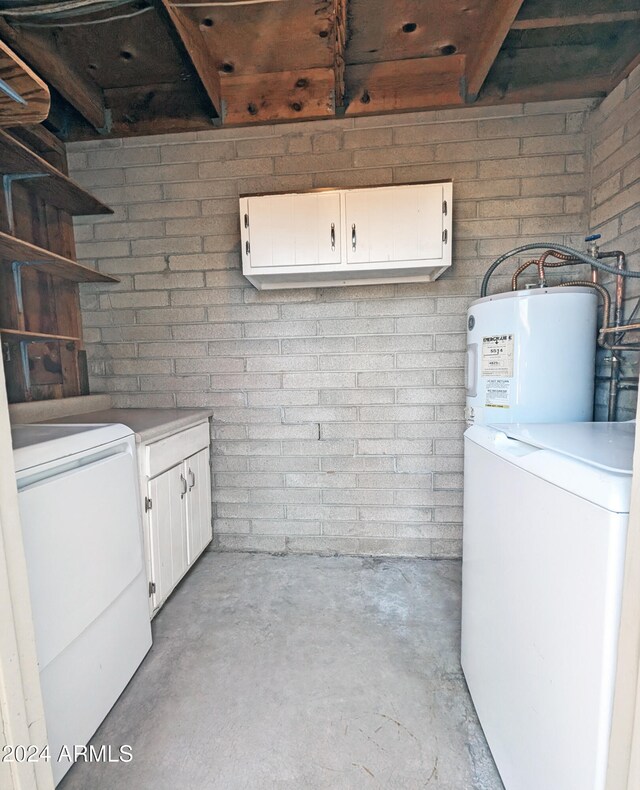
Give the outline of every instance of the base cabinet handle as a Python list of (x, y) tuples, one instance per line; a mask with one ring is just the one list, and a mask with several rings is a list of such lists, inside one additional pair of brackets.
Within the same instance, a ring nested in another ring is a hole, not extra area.
[(189, 485), (189, 490), (193, 489), (196, 483), (196, 476), (194, 472), (190, 469), (189, 468), (188, 474), (191, 479), (191, 481)]
[(357, 243), (356, 226), (355, 222), (353, 225), (352, 223), (352, 251), (356, 252)]
[(188, 488), (187, 480), (183, 474), (181, 474), (180, 477), (181, 482), (183, 487), (183, 489), (181, 493), (181, 500), (187, 494)]

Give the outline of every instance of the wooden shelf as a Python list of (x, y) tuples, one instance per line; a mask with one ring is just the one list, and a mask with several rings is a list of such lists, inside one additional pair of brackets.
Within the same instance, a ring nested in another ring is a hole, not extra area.
[(20, 184), (37, 194), (47, 202), (74, 215), (113, 214), (112, 210), (42, 158), (36, 153), (5, 131), (0, 130), (0, 173), (7, 175), (17, 174), (24, 175), (36, 175), (40, 177), (20, 180)]
[(81, 342), (81, 338), (61, 335), (24, 331), (13, 329), (8, 329), (0, 328), (0, 335), (13, 337), (17, 340), (37, 341), (39, 340), (43, 341), (54, 340), (62, 341)]
[(47, 86), (7, 45), (0, 41), (0, 79), (24, 101), (17, 100), (3, 91), (0, 91), (0, 126), (14, 126), (20, 124), (36, 124), (46, 119), (50, 109), (50, 94)]
[(0, 258), (6, 264), (14, 261), (28, 263), (35, 269), (80, 283), (94, 282), (117, 283), (119, 279), (96, 271), (96, 270), (3, 232), (0, 232)]

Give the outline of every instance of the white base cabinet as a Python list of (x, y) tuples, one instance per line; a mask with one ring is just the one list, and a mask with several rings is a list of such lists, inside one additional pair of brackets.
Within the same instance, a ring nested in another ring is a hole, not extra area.
[(212, 539), (212, 520), (209, 434), (208, 421), (141, 447), (140, 453), (141, 475), (145, 507), (145, 544), (147, 552), (150, 609), (153, 616)]
[(240, 204), (243, 274), (259, 289), (431, 281), (436, 280), (451, 264), (452, 182), (433, 183), (241, 197)]

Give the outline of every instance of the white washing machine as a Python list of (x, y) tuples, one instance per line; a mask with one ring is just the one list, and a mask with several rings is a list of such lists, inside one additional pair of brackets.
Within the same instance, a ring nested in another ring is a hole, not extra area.
[(462, 665), (480, 721), (507, 790), (604, 790), (613, 697), (635, 429), (634, 423), (517, 424), (469, 427), (465, 435), (465, 477), (463, 555)]
[(128, 427), (116, 425), (18, 425), (12, 431), (20, 511), (51, 764), (56, 784), (71, 767), (74, 747), (86, 745), (133, 675), (151, 645), (147, 584), (142, 551), (142, 532), (134, 434)]

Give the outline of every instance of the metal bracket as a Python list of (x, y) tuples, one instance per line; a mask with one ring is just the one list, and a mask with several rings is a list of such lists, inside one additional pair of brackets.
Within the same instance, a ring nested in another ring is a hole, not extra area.
[(11, 173), (2, 175), (3, 193), (10, 233), (13, 234), (15, 231), (15, 221), (13, 211), (12, 184), (15, 181), (27, 180), (37, 178), (48, 177), (49, 173)]
[(20, 314), (24, 313), (22, 281), (21, 270), (23, 266), (36, 265), (41, 262), (33, 261), (35, 262), (27, 261), (13, 261), (11, 265), (15, 289), (17, 305), (17, 309)]
[(24, 98), (7, 83), (4, 80), (0, 79), (0, 91), (17, 103), (26, 106), (28, 102)]
[(110, 108), (105, 108), (104, 112), (105, 124), (103, 127), (96, 127), (96, 131), (101, 135), (105, 135), (110, 133), (112, 130), (113, 121), (112, 123), (112, 112)]
[(24, 341), (20, 341), (20, 351), (23, 370), (23, 374), (25, 383), (25, 387), (27, 391), (31, 389), (30, 375), (29, 362), (28, 349), (29, 341)]

